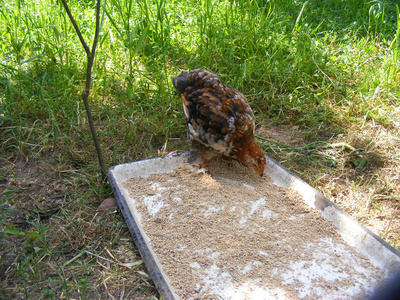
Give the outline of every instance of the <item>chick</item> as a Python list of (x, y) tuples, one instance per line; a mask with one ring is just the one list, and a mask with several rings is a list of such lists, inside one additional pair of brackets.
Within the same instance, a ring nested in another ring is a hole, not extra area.
[(172, 79), (173, 85), (182, 98), (183, 103), (183, 113), (188, 129), (188, 138), (192, 141), (200, 144), (230, 158), (240, 160), (245, 166), (253, 168), (261, 177), (264, 171), (266, 159), (264, 154), (255, 141), (254, 136), (254, 116), (252, 110), (243, 94), (231, 87), (223, 84), (218, 76), (208, 71), (200, 69), (196, 69), (189, 72), (182, 72)]

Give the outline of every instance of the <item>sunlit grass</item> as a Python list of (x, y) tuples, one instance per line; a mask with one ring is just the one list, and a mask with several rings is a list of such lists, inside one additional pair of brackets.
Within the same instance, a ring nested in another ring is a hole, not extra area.
[[(204, 1), (199, 4), (195, 1), (180, 4), (164, 1), (107, 1), (103, 11), (100, 43), (95, 63), (92, 99), (105, 109), (112, 108), (117, 115), (145, 114), (147, 119), (156, 111), (156, 120), (176, 131), (178, 124), (169, 124), (170, 112), (180, 108), (171, 90), (170, 77), (181, 69), (204, 67), (217, 73), (228, 83), (248, 94), (251, 102), (263, 113), (289, 121), (297, 120), (306, 125), (314, 124), (316, 120), (336, 123), (338, 117), (335, 111), (348, 101), (348, 95), (362, 102), (365, 97), (373, 96), (377, 88), (393, 93), (398, 93), (399, 66), (398, 57), (398, 22), (393, 2), (369, 2), (359, 6), (359, 1), (330, 1), (322, 6), (310, 1), (305, 3), (292, 1)], [(2, 70), (3, 74), (4, 104), (11, 108), (22, 104), (30, 107), (30, 114), (46, 111), (53, 122), (58, 119), (51, 115), (52, 111), (69, 107), (66, 116), (81, 113), (75, 107), (83, 80), (85, 57), (71, 25), (56, 2), (48, 6), (42, 2), (26, 1), (22, 5), (7, 3), (2, 11), (3, 25), (2, 47), (4, 55)], [(93, 11), (90, 6), (72, 2), (71, 7), (87, 40), (91, 39)], [(36, 99), (31, 99), (29, 92), (34, 89)], [(35, 103), (33, 112), (26, 99)], [(357, 107), (357, 113), (365, 114), (365, 109)], [(46, 9), (50, 13), (45, 15), (40, 12)]]

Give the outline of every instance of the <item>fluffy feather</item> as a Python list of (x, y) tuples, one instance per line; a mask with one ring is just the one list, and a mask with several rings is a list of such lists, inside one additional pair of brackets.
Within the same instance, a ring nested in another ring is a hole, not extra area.
[(222, 83), (218, 76), (208, 71), (199, 69), (188, 72), (183, 72), (172, 79), (173, 85), (182, 98), (183, 112), (188, 129), (188, 138), (193, 141), (199, 143), (216, 151), (226, 156), (242, 161), (246, 166), (251, 167), (259, 174), (262, 175), (265, 167), (265, 156), (254, 140), (254, 115), (244, 95), (235, 89)]

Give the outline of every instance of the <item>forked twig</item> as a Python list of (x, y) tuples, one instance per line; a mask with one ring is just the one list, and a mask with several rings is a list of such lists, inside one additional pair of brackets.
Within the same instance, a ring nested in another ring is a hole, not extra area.
[(85, 89), (82, 93), (82, 97), (87, 115), (92, 136), (95, 146), (101, 170), (102, 178), (104, 182), (106, 179), (106, 170), (105, 166), (104, 159), (98, 139), (93, 120), (90, 108), (88, 103), (88, 99), (90, 91), (91, 77), (92, 68), (95, 56), (99, 33), (100, 28), (100, 0), (97, 0), (96, 5), (96, 23), (95, 34), (91, 51), (86, 43), (76, 22), (65, 0), (61, 0), (65, 9), (74, 28), (87, 55), (87, 61), (86, 80)]

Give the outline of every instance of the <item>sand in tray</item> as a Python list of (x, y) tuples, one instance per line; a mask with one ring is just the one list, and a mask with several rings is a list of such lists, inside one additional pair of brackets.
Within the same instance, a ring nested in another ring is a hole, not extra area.
[(143, 228), (151, 242), (151, 246), (177, 294), (183, 299), (214, 299), (291, 299), (316, 299), (330, 294), (330, 299), (339, 299), (344, 296), (350, 296), (354, 299), (361, 298), (370, 293), (370, 288), (378, 278), (382, 277), (382, 271), (371, 265), (367, 259), (357, 254), (340, 239), (334, 226), (322, 217), (318, 211), (306, 205), (299, 194), (293, 190), (276, 186), (267, 175), (260, 177), (238, 162), (215, 158), (206, 170), (184, 163), (170, 173), (130, 178), (124, 184), (135, 204)]

